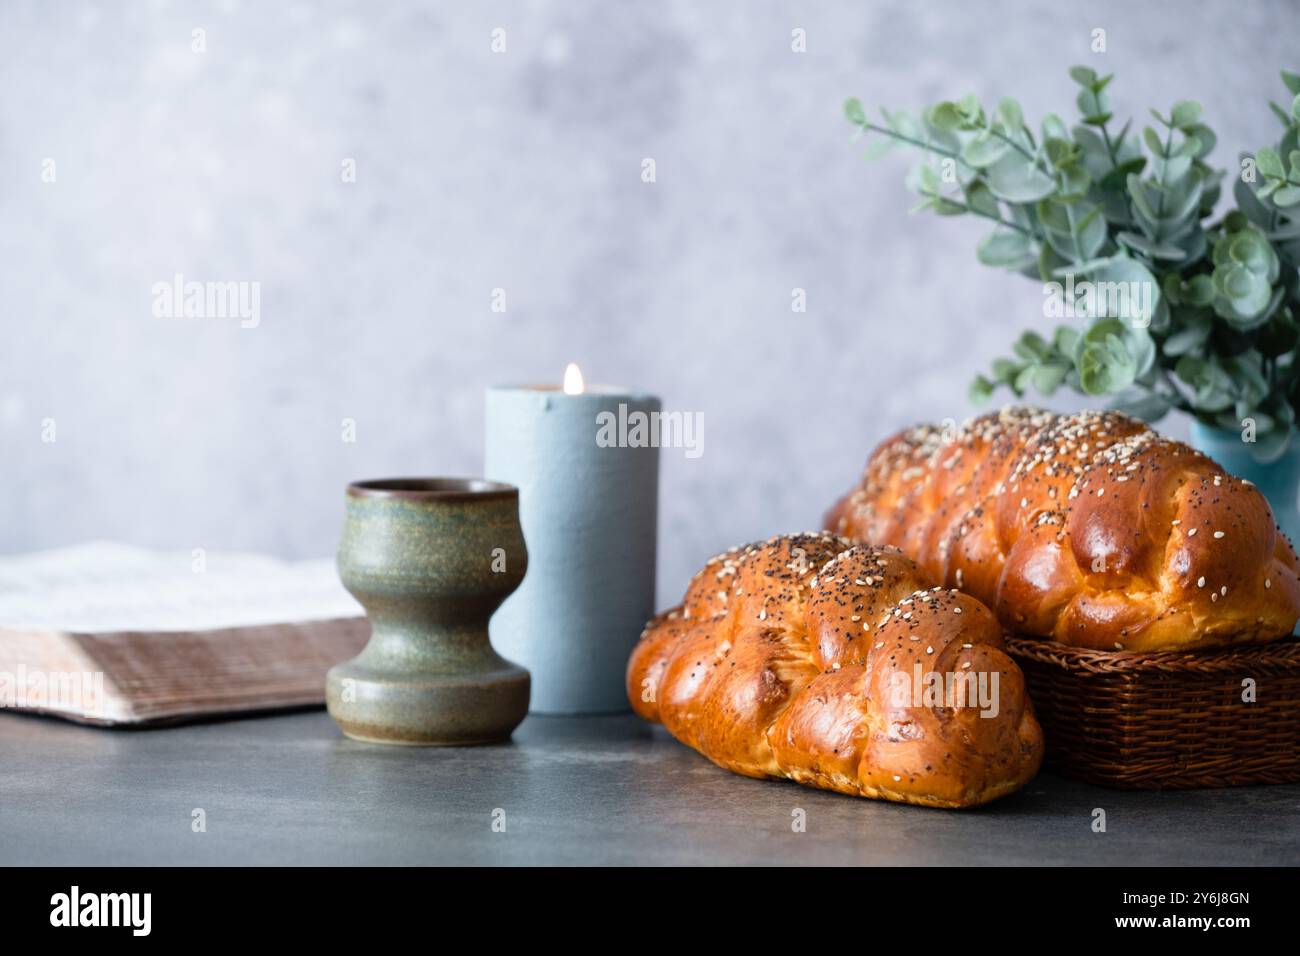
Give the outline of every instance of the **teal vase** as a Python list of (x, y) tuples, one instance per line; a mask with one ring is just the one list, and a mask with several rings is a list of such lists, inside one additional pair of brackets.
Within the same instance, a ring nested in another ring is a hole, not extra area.
[(1228, 472), (1255, 484), (1268, 500), (1279, 526), (1294, 545), (1300, 545), (1300, 510), (1296, 498), (1300, 492), (1300, 436), (1294, 436), (1281, 457), (1266, 463), (1258, 461), (1251, 453), (1251, 445), (1243, 441), (1240, 431), (1210, 427), (1193, 421), (1191, 437), (1193, 446), (1210, 457)]

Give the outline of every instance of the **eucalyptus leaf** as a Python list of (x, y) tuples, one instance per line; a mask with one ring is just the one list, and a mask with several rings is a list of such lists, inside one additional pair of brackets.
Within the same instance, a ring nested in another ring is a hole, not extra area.
[(1196, 158), (1203, 158), (1211, 152), (1217, 143), (1217, 137), (1213, 130), (1201, 123), (1197, 123), (1185, 130), (1190, 139), (1194, 139), (1197, 145)]
[(1143, 128), (1143, 138), (1148, 150), (1156, 157), (1163, 157), (1165, 154), (1165, 146), (1164, 142), (1152, 127), (1148, 126)]
[(1018, 133), (1024, 126), (1023, 114), (1020, 105), (1016, 100), (1009, 97), (1003, 97), (999, 102), (996, 113), (998, 120), (1009, 133)]
[(1193, 161), (1191, 155), (1173, 155), (1166, 157), (1157, 157), (1152, 159), (1152, 177), (1167, 189), (1184, 178), (1191, 169)]
[(1076, 98), (1076, 105), (1083, 118), (1083, 122), (1089, 125), (1102, 125), (1110, 118), (1109, 105), (1109, 99), (1105, 93), (1091, 86), (1080, 91)]
[(964, 162), (973, 167), (979, 169), (993, 165), (1006, 154), (1011, 147), (1006, 141), (996, 137), (990, 131), (984, 131), (967, 141), (962, 148), (961, 157)]
[(994, 393), (995, 385), (984, 376), (977, 376), (972, 382), (969, 389), (969, 398), (973, 404), (982, 404), (990, 400)]
[(1106, 241), (1107, 233), (1105, 220), (1099, 214), (1099, 208), (1081, 203), (1066, 203), (1050, 200), (1044, 200), (1036, 205), (1040, 223), (1046, 228), (1048, 240), (1054, 250), (1064, 259), (1073, 264), (1085, 264), (1095, 258)]
[(1130, 175), (1142, 172), (1147, 164), (1146, 157), (1137, 157), (1117, 164), (1108, 171), (1099, 181), (1099, 186), (1104, 189), (1113, 190), (1123, 190)]
[(1016, 151), (1007, 151), (1000, 159), (985, 170), (988, 185), (993, 194), (1004, 201), (1016, 203), (1028, 203), (1035, 202), (1052, 194), (1056, 187), (1055, 181)]
[(1092, 395), (1108, 395), (1127, 388), (1136, 378), (1136, 364), (1124, 348), (1121, 339), (1112, 336), (1101, 341), (1089, 342), (1082, 347), (1076, 359), (1076, 365), (1079, 371), (1081, 386), (1085, 393)]
[(1177, 356), (1193, 353), (1200, 349), (1209, 338), (1212, 328), (1212, 322), (1206, 317), (1199, 317), (1166, 338), (1163, 344), (1163, 350), (1166, 355)]
[(1183, 140), (1174, 147), (1172, 155), (1179, 157), (1185, 157), (1190, 163), (1201, 155), (1201, 141), (1194, 135), (1186, 135)]
[(882, 157), (893, 150), (896, 144), (894, 140), (887, 138), (878, 138), (871, 141), (864, 150), (864, 157), (870, 161), (873, 161)]
[(1163, 417), (1172, 407), (1168, 397), (1158, 392), (1138, 389), (1127, 389), (1110, 403), (1111, 408), (1145, 421), (1154, 422)]
[(1287, 208), (1300, 204), (1300, 186), (1287, 185), (1278, 189), (1272, 196), (1274, 203), (1280, 207)]
[(1149, 326), (1160, 299), (1159, 284), (1149, 270), (1135, 259), (1127, 256), (1115, 256), (1108, 260), (1104, 266), (1093, 271), (1089, 277), (1099, 290), (1099, 298), (1104, 299), (1106, 308), (1102, 314), (1110, 318), (1121, 319), (1130, 327), (1143, 329)]
[(1063, 120), (1056, 113), (1048, 113), (1044, 117), (1041, 123), (1041, 128), (1042, 136), (1044, 141), (1054, 138), (1058, 138), (1063, 139), (1068, 137), (1068, 133), (1067, 128)]
[(1056, 362), (1049, 362), (1034, 367), (1032, 381), (1035, 388), (1044, 395), (1051, 395), (1065, 380), (1071, 368), (1068, 364)]
[(927, 111), (926, 116), (928, 122), (940, 130), (955, 131), (963, 128), (967, 121), (956, 103), (945, 100)]
[(1082, 160), (1092, 176), (1094, 180), (1101, 180), (1112, 170), (1114, 163), (1110, 151), (1101, 135), (1096, 132), (1094, 128), (1084, 125), (1078, 125), (1071, 130), (1071, 134), (1078, 147)]
[(1212, 304), (1215, 292), (1214, 285), (1210, 276), (1202, 274), (1192, 277), (1187, 283), (1185, 292), (1188, 302), (1195, 306), (1203, 307)]
[(1012, 348), (1020, 358), (1027, 362), (1034, 363), (1042, 361), (1050, 357), (1052, 349), (1051, 345), (1040, 335), (1032, 329), (1023, 333)]
[(1251, 222), (1258, 226), (1266, 228), (1270, 225), (1272, 217), (1272, 211), (1256, 198), (1255, 192), (1245, 181), (1238, 177), (1234, 183), (1233, 190), (1233, 195), (1239, 210), (1244, 212)]
[(1097, 74), (1092, 69), (1082, 66), (1071, 66), (1068, 71), (1070, 77), (1077, 83), (1086, 87), (1091, 87), (1097, 80)]
[[(884, 129), (871, 125), (859, 100), (845, 101), (845, 116), (872, 137), (866, 153), (876, 157), (901, 144), (920, 151), (929, 160), (908, 175), (908, 184), (921, 194), (921, 207), (946, 216), (969, 211), (998, 224), (976, 246), (980, 262), (1040, 279), (1049, 297), (1043, 313), (1062, 319), (1049, 337), (1033, 328), (1015, 339), (1011, 356), (999, 359), (970, 385), (972, 401), (984, 401), (998, 389), (1049, 394), (1060, 388), (1114, 399), (1116, 405), (1154, 421), (1174, 406), (1208, 424), (1230, 427), (1251, 416), (1269, 453), (1290, 443), (1300, 405), (1300, 123), (1300, 73), (1282, 72), (1289, 95), (1272, 108), (1283, 125), (1276, 141), (1250, 153), (1251, 161), (1229, 171), (1233, 205), (1220, 219), (1216, 213), (1226, 173), (1209, 165), (1218, 140), (1200, 105), (1191, 99), (1176, 101), (1167, 115), (1152, 109), (1155, 125), (1136, 133), (1131, 120), (1111, 122), (1110, 77), (1083, 66), (1070, 70), (1082, 119), (1069, 129), (1055, 112), (1031, 125), (1016, 99), (1001, 97), (988, 117), (974, 95), (936, 103), (921, 111), (919, 122), (907, 113), (882, 110)], [(957, 180), (936, 170), (956, 157)]]
[(1059, 185), (1058, 192), (1063, 199), (1074, 201), (1083, 197), (1091, 186), (1092, 178), (1084, 163), (1078, 160), (1061, 165), (1057, 171)]
[(1240, 395), (1247, 396), (1249, 405), (1253, 406), (1269, 393), (1269, 385), (1262, 369), (1262, 359), (1258, 352), (1249, 350), (1239, 355), (1221, 360), (1221, 366), (1232, 381), (1234, 390)]
[[(1078, 278), (1083, 278), (1106, 269), (1110, 266), (1113, 256), (1105, 256), (1077, 262), (1067, 261), (1053, 269), (1049, 275), (1053, 278), (1064, 278), (1071, 276)], [(1059, 256), (1054, 256), (1057, 262), (1063, 262)]]
[(972, 121), (982, 119), (983, 112), (978, 99), (974, 94), (969, 94), (957, 103), (959, 109), (965, 117)]
[(1193, 101), (1180, 101), (1174, 105), (1171, 114), (1172, 125), (1184, 130), (1196, 125), (1201, 116), (1202, 108), (1200, 103)]
[(1116, 235), (1117, 240), (1129, 248), (1139, 252), (1151, 258), (1178, 260), (1184, 258), (1184, 250), (1179, 246), (1171, 243), (1152, 240), (1145, 237), (1128, 232), (1122, 232)]
[(1092, 395), (1112, 394), (1128, 387), (1154, 363), (1155, 344), (1147, 333), (1115, 318), (1103, 318), (1094, 322), (1076, 343), (1075, 360), (1083, 390)]
[(1195, 388), (1199, 388), (1211, 383), (1212, 378), (1212, 369), (1209, 362), (1201, 356), (1192, 354), (1185, 354), (1177, 361), (1174, 367), (1174, 374), (1186, 384)]
[(1284, 179), (1286, 174), (1285, 168), (1277, 151), (1271, 148), (1263, 148), (1258, 151), (1255, 158), (1258, 171), (1266, 177)]
[(885, 112), (886, 123), (893, 132), (912, 140), (923, 140), (924, 132), (919, 122), (908, 113), (900, 111), (898, 112)]
[(944, 216), (951, 216), (962, 215), (967, 211), (964, 205), (948, 198), (944, 196), (935, 196), (932, 207), (936, 214)]
[(1147, 185), (1135, 174), (1129, 174), (1126, 180), (1129, 194), (1135, 206), (1135, 210), (1143, 215), (1148, 221), (1153, 222), (1157, 220), (1159, 216), (1147, 193)]
[(1016, 363), (1004, 358), (999, 358), (994, 360), (992, 367), (994, 379), (998, 382), (1004, 384), (1010, 384), (1018, 375), (1022, 367)]
[(1010, 230), (996, 230), (979, 243), (977, 250), (977, 257), (982, 264), (1010, 268), (1021, 268), (1035, 258), (1035, 250), (1029, 238), (1022, 233)]
[(1000, 210), (997, 198), (992, 194), (986, 183), (978, 179), (971, 182), (965, 189), (966, 203), (977, 213), (992, 219), (1001, 219)]
[(1163, 223), (1180, 223), (1190, 218), (1194, 219), (1199, 206), (1204, 184), (1198, 175), (1188, 175), (1185, 171), (1181, 176), (1175, 177), (1178, 181), (1169, 186), (1165, 202), (1161, 209)]

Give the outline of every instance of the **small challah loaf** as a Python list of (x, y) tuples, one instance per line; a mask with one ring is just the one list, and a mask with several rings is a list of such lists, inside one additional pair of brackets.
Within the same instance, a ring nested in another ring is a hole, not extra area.
[(1043, 755), (1043, 740), (1016, 664), (1002, 651), (1002, 631), (992, 613), (975, 599), (954, 590), (934, 588), (915, 563), (895, 549), (863, 547), (831, 534), (807, 534), (776, 538), (714, 557), (692, 580), (682, 605), (651, 620), (630, 660), (627, 675), (629, 698), (635, 711), (724, 768), (752, 777), (775, 777), (849, 794), (938, 807), (963, 807), (984, 803), (1018, 789), (1036, 773)]
[(917, 427), (886, 440), (871, 456), (860, 483), (827, 514), (826, 526), (859, 541), (898, 546), (936, 579), (985, 601), (1009, 630), (1094, 649), (1141, 651), (1190, 648), (1275, 639), (1291, 632), (1300, 614), (1297, 554), (1278, 529), (1267, 501), (1252, 484), (1229, 475), (1210, 459), (1183, 444), (1162, 437), (1138, 420), (1116, 413), (1086, 412), (1065, 416), (1033, 409), (1010, 408), (974, 419), (961, 428)]

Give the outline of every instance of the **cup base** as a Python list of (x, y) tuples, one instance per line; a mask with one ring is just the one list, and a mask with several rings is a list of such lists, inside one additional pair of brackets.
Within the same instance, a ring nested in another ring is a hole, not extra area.
[(327, 710), (347, 737), (370, 743), (416, 746), (467, 746), (505, 742), (527, 714), (531, 683), (528, 671), (504, 661), (504, 666), (488, 672), (464, 675), (383, 674), (350, 661), (332, 668), (327, 677), (326, 696)]

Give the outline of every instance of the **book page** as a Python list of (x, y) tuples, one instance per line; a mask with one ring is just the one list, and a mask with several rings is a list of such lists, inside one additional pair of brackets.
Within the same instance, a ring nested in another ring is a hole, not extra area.
[(118, 631), (188, 631), (363, 616), (363, 608), (342, 588), (332, 559), (290, 562), (255, 554), (228, 552), (164, 552), (109, 542), (92, 543), (22, 555), (0, 556), (0, 628), (100, 633)]

